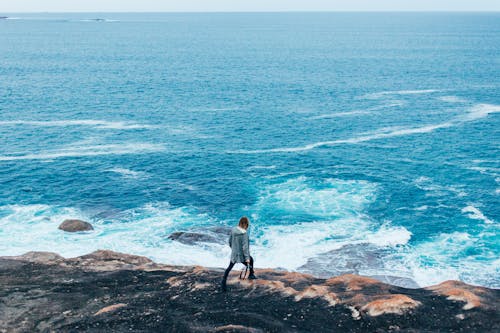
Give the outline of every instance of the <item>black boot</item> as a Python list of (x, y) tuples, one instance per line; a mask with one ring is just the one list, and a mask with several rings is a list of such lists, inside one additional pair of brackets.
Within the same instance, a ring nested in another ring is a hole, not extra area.
[(253, 267), (251, 267), (249, 276), (248, 277), (249, 280), (253, 280), (257, 279), (257, 278), (254, 273)]
[(221, 292), (226, 292), (227, 290), (225, 281), (224, 280), (221, 284)]

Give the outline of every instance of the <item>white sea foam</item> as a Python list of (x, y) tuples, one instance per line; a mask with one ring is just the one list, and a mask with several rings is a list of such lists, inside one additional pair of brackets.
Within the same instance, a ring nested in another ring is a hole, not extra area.
[(402, 101), (393, 100), (392, 102), (368, 108), (365, 110), (357, 110), (342, 112), (332, 113), (315, 116), (309, 118), (309, 120), (314, 120), (327, 119), (347, 117), (363, 115), (373, 114), (373, 111), (376, 111), (390, 108), (404, 105), (405, 103)]
[(121, 130), (144, 129), (153, 128), (157, 127), (153, 125), (132, 123), (123, 121), (111, 121), (99, 120), (88, 119), (84, 120), (58, 120), (38, 121), (22, 120), (0, 121), (0, 126), (25, 125), (29, 126), (48, 127), (57, 127), (80, 126), (85, 126), (92, 127), (100, 129), (116, 129)]
[(313, 143), (307, 145), (295, 147), (287, 147), (266, 149), (254, 150), (245, 150), (233, 151), (229, 153), (250, 154), (292, 152), (297, 152), (306, 151), (321, 147), (348, 144), (355, 144), (375, 140), (394, 137), (418, 134), (429, 133), (439, 129), (452, 127), (454, 124), (452, 121), (443, 123), (414, 128), (403, 128), (397, 127), (393, 130), (386, 130), (375, 132), (370, 135), (364, 135), (347, 139), (343, 139), (328, 141), (324, 141)]
[(299, 152), (308, 151), (316, 148), (347, 144), (355, 144), (375, 140), (411, 135), (430, 133), (440, 129), (453, 127), (468, 122), (477, 120), (486, 117), (491, 114), (500, 112), (500, 105), (486, 104), (478, 104), (467, 110), (465, 114), (458, 116), (450, 121), (418, 127), (402, 127), (398, 126), (380, 129), (371, 133), (350, 138), (327, 141), (322, 141), (309, 144), (303, 146), (289, 147), (283, 147), (266, 149), (230, 151), (227, 153), (246, 154), (279, 153)]
[(427, 94), (434, 93), (442, 91), (443, 90), (428, 89), (425, 89), (421, 90), (409, 90), (389, 91), (385, 91), (367, 94), (363, 96), (363, 98), (370, 99), (378, 99), (382, 98), (386, 96), (395, 95), (408, 95)]
[(490, 224), (494, 223), (494, 221), (486, 217), (479, 209), (472, 205), (468, 205), (461, 210), (461, 212), (465, 214), (471, 219), (481, 220), (488, 224)]
[(353, 116), (370, 114), (370, 112), (366, 111), (357, 110), (355, 111), (342, 112), (326, 114), (311, 117), (310, 120), (329, 119), (333, 118), (348, 117)]
[(426, 191), (426, 196), (432, 197), (441, 196), (445, 196), (451, 194), (453, 194), (459, 197), (464, 197), (468, 194), (464, 191), (463, 186), (449, 185), (443, 185), (436, 183), (429, 177), (421, 176), (414, 181), (415, 185), (420, 189)]
[(236, 111), (240, 109), (237, 107), (209, 107), (207, 108), (193, 108), (188, 110), (191, 112), (219, 112)]
[(79, 157), (105, 155), (114, 155), (143, 154), (164, 151), (165, 147), (159, 144), (141, 143), (125, 143), (121, 144), (107, 144), (88, 146), (73, 146), (36, 153), (30, 153), (15, 155), (0, 155), (0, 161), (31, 160), (50, 160), (67, 157)]
[(312, 186), (307, 177), (302, 176), (296, 178), (290, 179), (282, 183), (273, 184), (266, 186), (260, 191), (259, 196), (254, 212), (264, 211), (277, 212), (281, 211), (292, 212), (320, 217), (329, 217), (342, 215), (345, 211), (356, 212), (362, 212), (365, 206), (376, 199), (376, 185), (363, 181), (351, 181), (335, 179), (326, 180), (317, 187)]
[[(217, 265), (224, 265), (229, 252), (225, 247), (218, 245), (208, 246), (202, 249), (166, 240), (170, 232), (177, 231), (192, 225), (202, 226), (212, 222), (209, 216), (191, 212), (184, 208), (173, 208), (166, 204), (153, 204), (130, 210), (120, 214), (119, 219), (111, 220), (97, 220), (74, 208), (61, 208), (47, 205), (7, 206), (0, 207), (0, 254), (5, 255), (17, 255), (30, 251), (46, 251), (57, 252), (64, 256), (69, 257), (81, 255), (100, 249), (107, 249), (147, 256), (160, 262), (170, 262), (174, 264), (205, 264), (213, 262)], [(89, 221), (93, 224), (95, 231), (73, 234), (58, 230), (58, 226), (63, 220), (69, 218), (77, 218)]]
[(450, 95), (452, 96), (444, 96), (438, 97), (438, 99), (444, 102), (451, 103), (466, 103), (467, 101), (466, 99), (460, 98), (461, 97)]
[[(360, 274), (405, 276), (414, 279), (420, 286), (428, 286), (449, 279), (459, 279), (465, 282), (499, 287), (494, 275), (500, 268), (500, 260), (495, 259), (495, 252), (483, 247), (478, 255), (490, 261), (486, 264), (471, 257), (463, 257), (463, 253), (476, 248), (477, 242), (485, 238), (486, 232), (476, 235), (465, 233), (440, 234), (416, 245), (409, 245), (411, 233), (404, 228), (385, 223), (380, 225), (364, 214), (366, 206), (374, 200), (374, 184), (359, 182), (345, 183), (334, 180), (321, 186), (337, 188), (338, 196), (333, 191), (329, 197), (324, 191), (316, 194), (305, 177), (291, 182), (286, 182), (279, 186), (265, 186), (262, 192), (270, 194), (266, 199), (249, 208), (258, 215), (269, 209), (281, 208), (280, 214), (296, 214), (301, 206), (308, 212), (327, 218), (316, 221), (273, 225), (272, 220), (262, 221), (257, 217), (252, 217), (251, 238), (254, 242), (251, 246), (251, 250), (256, 259), (256, 267), (282, 267), (293, 271), (306, 263), (308, 259), (347, 245), (370, 243), (377, 247), (391, 250), (383, 259), (384, 267), (360, 268)], [(225, 267), (230, 250), (225, 244), (226, 236), (221, 235), (222, 243), (200, 243), (196, 245), (187, 245), (167, 239), (170, 233), (195, 227), (201, 228), (219, 224), (211, 217), (186, 208), (176, 208), (164, 203), (156, 203), (125, 211), (110, 218), (93, 217), (77, 209), (42, 205), (17, 205), (0, 207), (0, 252), (4, 255), (18, 255), (32, 250), (57, 252), (67, 257), (85, 254), (98, 249), (107, 249), (147, 256), (158, 262), (182, 265), (196, 264), (215, 267)], [(91, 222), (96, 230), (72, 235), (56, 228), (66, 218), (78, 218)], [(284, 194), (296, 190), (300, 195), (308, 191), (318, 200), (322, 200), (321, 207), (339, 207), (337, 212), (325, 214), (325, 209), (315, 209), (307, 199), (297, 203), (298, 195)], [(350, 195), (355, 203), (347, 207), (342, 204)], [(292, 202), (291, 210), (285, 212), (287, 205), (283, 200)], [(490, 236), (495, 237), (494, 230)]]
[[(469, 283), (488, 286), (495, 288), (500, 287), (498, 280), (498, 272), (500, 268), (500, 261), (495, 251), (487, 248), (478, 248), (477, 244), (486, 236), (483, 232), (475, 235), (464, 232), (454, 232), (452, 233), (442, 233), (408, 248), (403, 252), (394, 254), (394, 258), (388, 258), (388, 269), (404, 272), (410, 276), (422, 287), (438, 284), (446, 280), (460, 280)], [(463, 256), (470, 251), (474, 253), (481, 252), (476, 255)]]
[(276, 169), (276, 166), (274, 165), (255, 165), (247, 168), (246, 171), (259, 170), (269, 170)]
[[(314, 183), (311, 179), (302, 176), (280, 183), (268, 185), (262, 188), (259, 194), (259, 200), (251, 208), (253, 225), (252, 236), (255, 240), (252, 250), (256, 255), (259, 267), (281, 267), (293, 270), (298, 268), (306, 263), (308, 259), (339, 248), (345, 245), (371, 243), (377, 246), (388, 247), (405, 244), (409, 241), (411, 234), (402, 227), (393, 227), (389, 224), (380, 225), (365, 215), (365, 211), (369, 204), (376, 200), (377, 185), (364, 181), (350, 181), (335, 179), (326, 180), (320, 183)], [(285, 221), (277, 224), (272, 224), (273, 216), (294, 216), (289, 223)], [(305, 215), (314, 217), (313, 221), (295, 222)]]
[(112, 172), (119, 174), (123, 177), (125, 178), (138, 179), (146, 178), (148, 176), (147, 173), (139, 171), (134, 171), (129, 169), (116, 167), (118, 168), (112, 168), (105, 171)]
[(368, 235), (367, 238), (368, 242), (375, 245), (381, 247), (401, 245), (407, 244), (410, 240), (412, 235), (413, 234), (403, 227), (394, 227), (382, 226), (376, 233)]

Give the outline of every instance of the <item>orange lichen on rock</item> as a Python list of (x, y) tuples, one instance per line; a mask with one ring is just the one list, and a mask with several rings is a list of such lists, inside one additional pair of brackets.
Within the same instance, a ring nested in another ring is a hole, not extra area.
[(215, 328), (213, 332), (232, 332), (251, 333), (259, 333), (263, 332), (262, 330), (249, 327), (240, 325), (236, 325), (230, 324), (231, 325), (220, 326)]
[(98, 316), (98, 315), (114, 311), (116, 311), (116, 310), (127, 306), (128, 305), (123, 303), (119, 303), (117, 304), (111, 305), (103, 308), (98, 311), (94, 314), (94, 316)]
[(476, 294), (484, 294), (485, 292), (484, 288), (476, 287), (468, 285), (462, 282), (449, 280), (451, 281), (446, 281), (438, 285), (427, 288), (435, 292), (435, 293), (446, 296), (448, 300), (465, 302), (466, 303), (463, 307), (464, 310), (469, 310), (473, 308), (482, 306), (481, 297)]
[(167, 279), (166, 282), (167, 283), (172, 287), (179, 287), (185, 284), (186, 282), (186, 280), (181, 276), (174, 276)]
[(193, 274), (198, 274), (196, 275), (206, 273), (208, 272), (208, 269), (202, 266), (194, 266), (191, 272)]
[(346, 286), (346, 290), (351, 291), (361, 290), (367, 286), (376, 284), (377, 285), (381, 285), (380, 281), (370, 278), (352, 274), (343, 275), (331, 278), (325, 281), (325, 285), (333, 285), (342, 284)]
[(361, 310), (367, 313), (371, 316), (378, 316), (384, 314), (398, 314), (400, 315), (409, 310), (415, 308), (421, 304), (420, 302), (416, 301), (409, 297), (405, 295), (399, 294), (395, 294), (388, 297), (389, 298), (380, 299), (370, 302), (362, 307)]
[(335, 306), (339, 300), (336, 294), (330, 291), (327, 286), (317, 285), (312, 285), (299, 292), (295, 296), (295, 300), (298, 301), (305, 298), (321, 298), (327, 301), (330, 306)]
[(194, 283), (194, 284), (192, 288), (192, 291), (206, 289), (210, 287), (212, 285), (209, 283), (203, 283), (198, 282)]
[(284, 295), (288, 296), (297, 294), (297, 290), (291, 287), (286, 286), (282, 281), (277, 281), (261, 279), (255, 280), (239, 280), (241, 285), (251, 286), (255, 289), (256, 288), (264, 288), (270, 291), (274, 292), (278, 292)]

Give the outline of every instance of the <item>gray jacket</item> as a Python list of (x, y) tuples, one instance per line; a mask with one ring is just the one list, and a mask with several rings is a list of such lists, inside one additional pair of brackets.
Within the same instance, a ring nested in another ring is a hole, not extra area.
[(234, 227), (231, 232), (229, 239), (229, 245), (232, 249), (231, 254), (231, 263), (237, 263), (244, 262), (250, 260), (249, 245), (249, 240), (248, 233), (243, 229), (238, 227)]

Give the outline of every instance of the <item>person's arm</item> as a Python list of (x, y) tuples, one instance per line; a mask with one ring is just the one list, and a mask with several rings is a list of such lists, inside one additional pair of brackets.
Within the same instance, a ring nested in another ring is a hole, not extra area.
[(244, 235), (242, 247), (243, 247), (243, 252), (245, 259), (246, 262), (250, 262), (249, 245), (249, 240), (248, 233), (245, 233)]
[(229, 240), (228, 240), (230, 248), (232, 248), (232, 234), (229, 235)]

